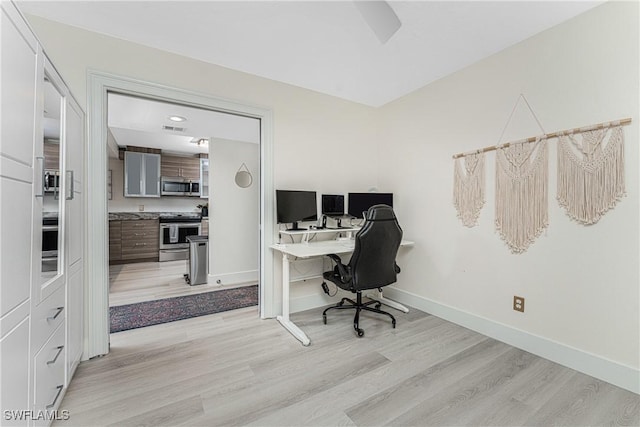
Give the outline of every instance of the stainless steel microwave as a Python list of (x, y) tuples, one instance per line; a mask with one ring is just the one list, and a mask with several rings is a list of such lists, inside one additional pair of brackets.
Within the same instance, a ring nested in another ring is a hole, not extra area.
[(198, 197), (200, 196), (200, 182), (191, 180), (181, 177), (161, 177), (161, 195), (166, 196), (175, 196)]
[(46, 169), (44, 175), (44, 188), (45, 192), (50, 193), (55, 193), (59, 192), (60, 182), (60, 175), (58, 170), (52, 170)]

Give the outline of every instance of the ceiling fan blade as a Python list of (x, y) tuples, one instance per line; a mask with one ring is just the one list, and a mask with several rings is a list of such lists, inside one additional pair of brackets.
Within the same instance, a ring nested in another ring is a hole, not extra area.
[(382, 44), (385, 44), (396, 32), (400, 28), (402, 24), (390, 5), (385, 1), (358, 1), (354, 1), (356, 7), (374, 33)]

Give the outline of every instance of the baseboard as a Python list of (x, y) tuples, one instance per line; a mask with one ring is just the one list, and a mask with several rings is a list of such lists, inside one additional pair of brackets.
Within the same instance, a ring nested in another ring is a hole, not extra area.
[(638, 394), (640, 394), (640, 370), (601, 357), (512, 327), (492, 320), (475, 315), (393, 287), (384, 287), (384, 296), (428, 313), (531, 353)]
[(258, 282), (259, 274), (258, 270), (249, 270), (251, 271), (235, 272), (231, 273), (215, 274), (208, 274), (208, 283), (217, 283), (225, 285), (240, 284), (238, 283)]

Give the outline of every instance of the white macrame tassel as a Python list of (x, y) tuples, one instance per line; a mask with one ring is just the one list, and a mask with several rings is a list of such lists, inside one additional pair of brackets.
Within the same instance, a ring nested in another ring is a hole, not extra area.
[(477, 224), (481, 209), (485, 202), (485, 180), (484, 153), (475, 153), (464, 156), (464, 169), (461, 165), (462, 161), (458, 159), (454, 161), (454, 186), (453, 203), (459, 217), (465, 227), (473, 227)]
[(498, 148), (496, 154), (496, 215), (495, 222), (497, 231), (513, 253), (523, 253), (548, 226), (548, 152), (546, 140), (541, 140), (534, 144), (517, 143), (506, 147)]
[(570, 218), (585, 225), (594, 224), (625, 195), (624, 146), (622, 126), (614, 126), (611, 130), (607, 145), (604, 149), (602, 144), (608, 129), (601, 129), (582, 133), (582, 140), (578, 141), (573, 135), (561, 135), (558, 142), (558, 172), (557, 199)]

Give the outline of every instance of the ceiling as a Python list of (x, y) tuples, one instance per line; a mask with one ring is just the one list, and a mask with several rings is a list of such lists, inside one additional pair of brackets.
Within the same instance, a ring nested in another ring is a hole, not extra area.
[[(158, 148), (163, 150), (191, 154), (208, 152), (208, 145), (196, 145), (193, 141), (215, 138), (259, 144), (260, 140), (260, 120), (236, 115), (119, 94), (108, 93), (107, 124), (118, 146), (132, 145), (141, 147)], [(182, 122), (170, 121), (169, 116), (179, 116), (187, 119)], [(166, 130), (164, 126), (178, 127), (183, 130)]]
[(592, 1), (389, 1), (402, 26), (385, 44), (380, 42), (352, 1), (17, 1), (23, 12), (237, 70), (279, 81), (371, 106), (380, 106), (573, 17), (603, 2)]

